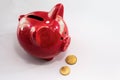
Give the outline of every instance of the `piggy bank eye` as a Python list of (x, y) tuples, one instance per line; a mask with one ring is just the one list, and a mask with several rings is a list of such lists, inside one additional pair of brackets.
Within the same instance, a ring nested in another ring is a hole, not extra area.
[(61, 37), (60, 40), (63, 40), (63, 37)]
[(66, 34), (66, 32), (63, 33)]
[(33, 15), (29, 15), (26, 17), (34, 19), (41, 21), (43, 21), (45, 20), (41, 17)]

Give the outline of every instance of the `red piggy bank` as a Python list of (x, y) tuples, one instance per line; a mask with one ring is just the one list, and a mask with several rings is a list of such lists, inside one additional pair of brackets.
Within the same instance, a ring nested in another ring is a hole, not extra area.
[(21, 15), (19, 18), (19, 24), (17, 30), (17, 34), (18, 40), (20, 44), (24, 49), (26, 51), (33, 56), (35, 56), (35, 57), (47, 60), (51, 60), (52, 59), (61, 52), (66, 50), (70, 43), (70, 39), (71, 39), (68, 33), (68, 30), (66, 24), (63, 19), (63, 14), (64, 8), (62, 4), (58, 4), (54, 6), (51, 11), (47, 12), (43, 11), (37, 11), (29, 13), (25, 15)]

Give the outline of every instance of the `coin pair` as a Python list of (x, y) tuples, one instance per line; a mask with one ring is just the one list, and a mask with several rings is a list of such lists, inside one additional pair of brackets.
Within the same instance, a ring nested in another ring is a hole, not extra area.
[[(77, 57), (74, 55), (68, 55), (65, 60), (67, 64), (72, 65), (74, 65), (77, 61)], [(71, 73), (69, 72), (71, 71), (69, 66), (64, 66), (60, 68), (60, 73), (65, 76)]]

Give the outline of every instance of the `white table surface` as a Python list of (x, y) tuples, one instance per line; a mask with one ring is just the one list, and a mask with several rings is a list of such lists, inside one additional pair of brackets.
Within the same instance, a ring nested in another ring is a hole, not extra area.
[[(0, 80), (120, 80), (120, 0), (0, 0)], [(18, 17), (20, 14), (24, 14), (28, 13), (32, 11), (41, 10), (49, 11), (55, 4), (60, 2), (64, 4), (65, 9), (64, 18), (68, 26), (69, 30), (72, 40), (70, 45), (67, 51), (55, 57), (55, 59), (51, 61), (47, 62), (41, 61), (43, 60), (38, 60), (32, 57), (25, 52), (20, 46), (17, 41), (16, 34), (16, 30), (18, 22)], [(78, 60), (77, 64), (73, 65), (68, 65), (71, 69), (71, 71), (70, 75), (66, 76), (62, 76), (59, 72), (59, 68), (62, 66), (67, 65), (64, 61), (66, 56), (70, 54), (74, 54), (77, 56)]]

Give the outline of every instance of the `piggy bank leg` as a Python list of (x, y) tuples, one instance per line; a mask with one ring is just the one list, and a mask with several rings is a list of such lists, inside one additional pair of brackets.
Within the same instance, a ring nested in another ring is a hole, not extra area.
[(50, 61), (54, 58), (48, 58), (46, 59), (43, 60)]

